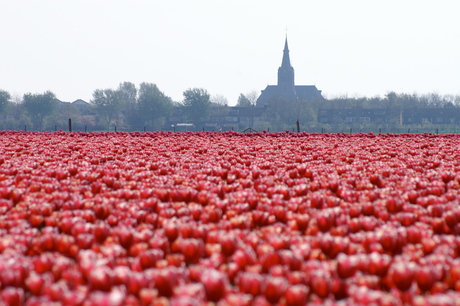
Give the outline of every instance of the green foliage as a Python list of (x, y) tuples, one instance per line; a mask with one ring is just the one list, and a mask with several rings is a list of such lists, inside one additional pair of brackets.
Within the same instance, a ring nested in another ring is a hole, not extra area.
[(79, 109), (75, 105), (71, 103), (62, 103), (59, 108), (59, 112), (55, 115), (55, 126), (59, 127), (57, 129), (68, 130), (68, 119), (71, 118), (74, 131), (80, 130), (84, 130), (84, 126), (81, 125), (81, 113)]
[(243, 94), (241, 92), (238, 98), (237, 105), (235, 106), (242, 107), (248, 107), (252, 106), (251, 103), (251, 101)]
[[(182, 116), (180, 110), (171, 116), (174, 106), (172, 100), (151, 83), (141, 83), (139, 90), (133, 83), (123, 82), (115, 89), (98, 89), (94, 91), (90, 110), (84, 113), (69, 103), (59, 103), (53, 93), (49, 91), (42, 94), (27, 94), (22, 97), (12, 96), (6, 91), (0, 89), (0, 111), (2, 118), (0, 129), (24, 129), (25, 124), (28, 130), (53, 130), (55, 125), (61, 128), (66, 127), (69, 117), (73, 120), (75, 130), (82, 130), (87, 126), (89, 130), (113, 130), (112, 124), (117, 123), (119, 130), (128, 130), (124, 123), (135, 129), (140, 130), (144, 127), (155, 129), (164, 129), (166, 123), (171, 124), (182, 122), (192, 122), (200, 131), (203, 123), (210, 123), (218, 131), (220, 127), (227, 128), (234, 123), (235, 129), (249, 126), (258, 130), (283, 131), (296, 129), (296, 122), (299, 121), (301, 131), (318, 132), (347, 132), (351, 129), (355, 132), (406, 132), (431, 131), (440, 129), (455, 131), (459, 128), (458, 121), (454, 115), (460, 106), (460, 95), (441, 95), (436, 93), (422, 94), (412, 94), (389, 92), (383, 96), (368, 97), (348, 96), (305, 101), (298, 100), (292, 101), (276, 99), (266, 108), (253, 109), (259, 93), (254, 91), (239, 95), (237, 107), (252, 107), (256, 117), (247, 116), (249, 112), (240, 109), (236, 111), (229, 106), (226, 97), (219, 95), (210, 96), (206, 90), (201, 88), (190, 88), (183, 92), (184, 99), (181, 106)], [(436, 109), (436, 116), (432, 115), (431, 109)], [(95, 121), (101, 121), (96, 126)]]
[[(412, 94), (389, 92), (383, 97), (376, 96), (371, 98), (363, 97), (350, 97), (344, 96), (331, 99), (326, 99), (317, 106), (317, 110), (320, 112), (324, 110), (329, 113), (324, 121), (324, 112), (321, 125), (326, 122), (329, 124), (328, 131), (335, 132), (349, 131), (351, 127), (354, 132), (390, 132), (394, 133), (425, 130), (432, 132), (439, 128), (430, 116), (430, 109), (436, 109), (437, 117), (443, 119), (444, 114), (448, 118), (449, 110), (460, 106), (460, 100), (459, 96), (449, 95), (440, 95), (435, 93), (427, 94)], [(444, 121), (442, 126), (451, 130), (457, 130), (453, 120), (451, 125)], [(414, 114), (411, 121), (404, 122), (404, 116), (408, 117), (407, 114)], [(426, 113), (426, 120), (421, 121), (420, 114)], [(381, 110), (384, 115), (381, 117), (374, 115)], [(439, 111), (443, 109), (449, 109), (446, 111)]]
[(134, 83), (128, 82), (124, 82), (119, 85), (118, 89), (121, 93), (122, 97), (122, 105), (121, 112), (123, 115), (126, 122), (131, 125), (137, 125), (140, 123), (141, 119), (139, 112), (137, 100), (137, 89)]
[(194, 88), (192, 89), (188, 89), (183, 92), (184, 100), (183, 99), (184, 112), (188, 119), (188, 120), (192, 122), (197, 126), (200, 121), (206, 120), (209, 114), (209, 109), (211, 104), (210, 99), (210, 95), (205, 89), (199, 88)]
[(7, 104), (11, 98), (11, 96), (7, 91), (1, 90), (0, 91), (0, 113), (2, 113), (5, 109)]
[(370, 97), (352, 97), (344, 96), (327, 99), (325, 99), (318, 108), (333, 109), (345, 109), (358, 107), (367, 108), (393, 109), (410, 108), (442, 108), (459, 106), (460, 102), (460, 96), (447, 95), (443, 96), (435, 93), (425, 94), (412, 94), (389, 92), (383, 97), (377, 96), (369, 98)]
[(240, 94), (238, 98), (237, 105), (235, 106), (242, 107), (246, 107), (255, 106), (258, 98), (258, 93), (255, 91), (251, 91), (245, 94), (241, 93)]
[(23, 96), (23, 105), (26, 110), (31, 118), (33, 125), (35, 130), (42, 130), (44, 121), (45, 118), (52, 115), (56, 109), (57, 104), (57, 100), (54, 93), (47, 91), (42, 94), (34, 94), (28, 93)]
[(144, 82), (140, 84), (139, 95), (138, 100), (139, 114), (144, 124), (151, 123), (153, 128), (157, 119), (168, 116), (172, 111), (173, 107), (172, 99), (159, 90), (156, 84)]
[(226, 97), (222, 95), (213, 95), (210, 100), (213, 106), (220, 107), (227, 107), (228, 105), (228, 101)]
[(103, 120), (109, 130), (110, 130), (110, 126), (113, 120), (118, 117), (119, 114), (123, 105), (123, 96), (121, 90), (105, 89), (96, 89), (93, 93), (93, 98), (91, 101), (95, 107), (96, 112)]

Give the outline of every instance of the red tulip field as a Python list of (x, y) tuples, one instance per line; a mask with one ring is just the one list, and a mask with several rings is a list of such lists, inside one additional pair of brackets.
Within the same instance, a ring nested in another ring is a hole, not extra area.
[(460, 305), (460, 135), (408, 135), (273, 133), (176, 133), (166, 132), (144, 133), (49, 133), (0, 131), (0, 305), (290, 305)]

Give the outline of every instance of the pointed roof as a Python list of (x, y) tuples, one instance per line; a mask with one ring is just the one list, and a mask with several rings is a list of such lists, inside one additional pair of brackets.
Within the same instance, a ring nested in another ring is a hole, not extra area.
[(281, 67), (291, 67), (289, 53), (288, 45), (287, 36), (286, 37), (285, 44), (283, 52), (283, 55)]

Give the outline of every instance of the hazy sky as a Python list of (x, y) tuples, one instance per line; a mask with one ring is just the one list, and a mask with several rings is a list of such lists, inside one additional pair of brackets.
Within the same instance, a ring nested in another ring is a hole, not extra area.
[(89, 101), (95, 89), (116, 88), (122, 81), (156, 83), (161, 90), (176, 101), (182, 101), (182, 91), (194, 87), (204, 88), (212, 95), (224, 95), (231, 105), (235, 104), (240, 93), (263, 90), (268, 84), (275, 86), (287, 29), (291, 61), (295, 71), (295, 80), (297, 85), (316, 85), (327, 98), (343, 95), (383, 96), (389, 91), (416, 93), (460, 94), (460, 0), (406, 0), (402, 1), (338, 0), (170, 0), (106, 0), (0, 0), (0, 88), (14, 95), (52, 91), (63, 101), (73, 101), (80, 98)]

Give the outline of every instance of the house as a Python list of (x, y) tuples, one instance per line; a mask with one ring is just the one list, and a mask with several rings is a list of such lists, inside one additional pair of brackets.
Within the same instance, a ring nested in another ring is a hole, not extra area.
[(71, 105), (73, 106), (80, 111), (81, 114), (85, 114), (88, 112), (90, 105), (89, 103), (83, 100), (79, 99), (72, 102), (65, 102), (58, 100), (57, 108), (60, 112), (61, 111), (68, 106)]
[(87, 113), (90, 105), (89, 103), (81, 99), (79, 99), (71, 103), (74, 106), (83, 114)]
[(353, 107), (355, 108), (339, 109), (319, 109), (317, 115), (317, 119), (319, 123), (330, 124), (338, 124), (345, 123), (349, 124), (356, 123), (384, 123), (388, 122), (391, 115), (387, 109), (374, 109), (369, 108)]
[[(208, 118), (199, 123), (198, 126), (187, 126), (188, 130), (203, 131), (229, 131), (227, 130), (241, 131), (248, 128), (254, 128), (261, 122), (261, 118), (265, 109), (256, 107), (241, 107), (233, 106), (235, 107), (212, 106), (209, 111), (210, 112)], [(187, 122), (187, 118), (185, 116), (181, 107), (175, 107), (171, 115), (167, 118), (165, 126), (174, 128), (176, 127), (175, 131), (183, 131), (183, 129), (176, 128), (181, 124)]]
[(449, 124), (460, 125), (460, 109), (456, 108), (412, 108), (408, 109), (404, 109), (402, 116), (403, 122), (405, 124), (424, 124), (428, 123), (435, 124)]

